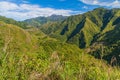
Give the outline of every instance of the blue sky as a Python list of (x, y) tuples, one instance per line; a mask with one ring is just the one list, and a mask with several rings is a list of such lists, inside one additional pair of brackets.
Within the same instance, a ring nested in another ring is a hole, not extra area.
[(120, 8), (120, 0), (0, 0), (0, 15), (15, 19), (16, 20), (20, 21), (23, 20), (36, 17), (41, 16), (49, 16), (53, 14), (60, 15), (68, 16), (77, 14), (81, 14), (91, 10), (98, 7), (113, 8)]

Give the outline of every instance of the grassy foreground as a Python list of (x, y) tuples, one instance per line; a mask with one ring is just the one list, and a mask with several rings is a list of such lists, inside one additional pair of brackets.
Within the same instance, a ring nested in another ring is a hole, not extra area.
[[(62, 43), (56, 40), (45, 35), (41, 32), (34, 30), (36, 31), (28, 30), (30, 33), (16, 26), (10, 24), (6, 24), (2, 22), (0, 22), (1, 26), (0, 31), (0, 80), (119, 80), (120, 78), (120, 72), (119, 68), (115, 67), (112, 67), (108, 65), (104, 61), (95, 59), (95, 58), (87, 54), (82, 50), (80, 49), (75, 45), (68, 44), (66, 43)], [(30, 34), (33, 33), (35, 34)], [(42, 33), (42, 37), (41, 35)]]

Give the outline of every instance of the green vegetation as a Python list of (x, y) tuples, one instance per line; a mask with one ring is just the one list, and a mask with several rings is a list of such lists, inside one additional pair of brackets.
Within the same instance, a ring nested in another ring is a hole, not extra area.
[[(0, 80), (119, 80), (120, 78), (120, 67), (119, 69), (120, 61), (120, 52), (119, 54), (120, 46), (120, 37), (119, 39), (120, 30), (119, 15), (120, 11), (119, 9), (115, 9), (109, 10), (103, 8), (99, 8), (92, 11), (88, 12), (84, 14), (72, 16), (69, 17), (63, 21), (55, 22), (57, 21), (49, 22), (49, 21), (43, 24), (38, 29), (35, 25), (35, 27), (29, 27), (28, 29), (28, 25), (33, 26), (31, 22), (31, 24), (27, 24), (24, 26), (20, 24), (23, 22), (18, 22), (13, 20), (2, 17), (0, 17), (0, 75)], [(39, 24), (37, 24), (33, 22), (33, 24), (37, 25)], [(37, 22), (40, 24), (42, 23)]]
[[(87, 48), (92, 49), (88, 52), (90, 53), (96, 57), (96, 58), (100, 58), (101, 54), (103, 59), (108, 61), (108, 63), (110, 63), (112, 58), (115, 57), (117, 62), (114, 62), (118, 65), (120, 65), (120, 56), (119, 58), (120, 52), (119, 54), (120, 46), (119, 48), (120, 41), (119, 36), (118, 38), (120, 31), (120, 27), (119, 29), (120, 23), (119, 24), (120, 16), (120, 9), (108, 9), (102, 8), (98, 8), (91, 11), (90, 11), (86, 13), (78, 15), (72, 16), (69, 17), (62, 22), (60, 23), (51, 25), (47, 24), (44, 26), (44, 25), (40, 28), (43, 32), (51, 37), (55, 38), (63, 42), (68, 42), (66, 43), (74, 44), (81, 48)], [(102, 53), (100, 47), (104, 47), (103, 51)], [(48, 26), (47, 29), (45, 26)]]
[(38, 17), (30, 19), (25, 20), (24, 22), (28, 23), (31, 27), (32, 26), (37, 27), (37, 28), (42, 26), (42, 25), (47, 23), (58, 22), (62, 21), (67, 18), (67, 16), (57, 15), (50, 15), (52, 16), (44, 17)]
[[(64, 80), (68, 79), (76, 80), (80, 79), (87, 80), (106, 80), (110, 79), (114, 80), (116, 79), (120, 79), (119, 69), (110, 67), (109, 65), (106, 65), (104, 61), (101, 61), (96, 59), (89, 55), (84, 53), (84, 51), (79, 49), (76, 45), (73, 45), (65, 43), (61, 43), (61, 42), (47, 36), (41, 32), (40, 32), (36, 29), (26, 30), (29, 31), (31, 33), (33, 33), (33, 35), (31, 35), (27, 32), (25, 30), (21, 29), (16, 26), (8, 24), (1, 22), (2, 25), (0, 30), (1, 34), (1, 48), (0, 67), (0, 79), (3, 80), (9, 79), (12, 80), (34, 80), (45, 79), (56, 80), (54, 79), (60, 80)], [(42, 34), (42, 36), (39, 35)]]
[(0, 21), (2, 21), (8, 24), (13, 24), (18, 26), (22, 28), (28, 28), (29, 27), (27, 23), (18, 21), (12, 20), (14, 19), (3, 17), (5, 16), (0, 16)]

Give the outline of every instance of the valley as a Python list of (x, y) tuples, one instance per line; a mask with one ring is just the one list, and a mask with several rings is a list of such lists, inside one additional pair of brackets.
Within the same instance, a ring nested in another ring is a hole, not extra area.
[(0, 80), (119, 80), (120, 78), (120, 51), (119, 53), (120, 47), (120, 39), (119, 35), (120, 31), (120, 9), (115, 9), (97, 8), (93, 10), (82, 14), (81, 14), (69, 16), (70, 17), (59, 15), (54, 15), (47, 17), (39, 17), (26, 20), (22, 21), (16, 21), (16, 20), (0, 16), (0, 75)]

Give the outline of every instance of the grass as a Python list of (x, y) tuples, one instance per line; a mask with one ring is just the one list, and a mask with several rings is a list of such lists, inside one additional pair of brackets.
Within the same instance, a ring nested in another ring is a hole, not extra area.
[[(68, 43), (63, 43), (55, 39), (49, 37), (40, 32), (35, 30), (35, 31), (28, 30), (30, 33), (22, 29), (17, 27), (17, 26), (5, 24), (6, 23), (1, 22), (2, 26), (0, 28), (0, 74), (0, 80), (113, 80), (120, 79), (120, 69), (116, 67), (112, 67), (109, 65), (104, 61), (96, 59), (93, 57), (85, 53), (84, 50), (79, 49), (76, 45), (66, 44)], [(6, 44), (7, 48), (4, 50)], [(42, 35), (42, 36), (40, 35), (41, 33)], [(13, 39), (10, 38), (13, 37)], [(10, 39), (10, 43), (9, 41)]]

